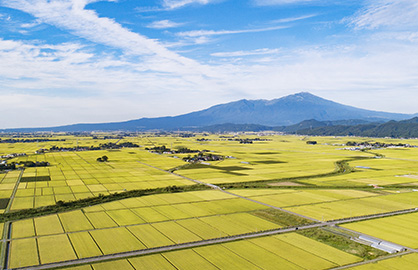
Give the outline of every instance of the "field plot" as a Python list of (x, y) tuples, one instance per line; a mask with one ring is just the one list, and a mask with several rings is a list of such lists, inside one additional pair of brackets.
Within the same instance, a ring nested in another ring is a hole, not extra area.
[(287, 210), (307, 216), (320, 220), (328, 220), (344, 218), (348, 217), (374, 214), (413, 208), (418, 206), (418, 192), (407, 192), (409, 193), (404, 193), (388, 195), (383, 195), (349, 200), (345, 200), (298, 206), (290, 207), (285, 207)]
[(12, 238), (22, 238), (31, 237), (35, 236), (35, 232), (33, 219), (25, 219), (27, 220), (23, 220), (17, 221), (12, 223)]
[(2, 213), (5, 211), (3, 210), (7, 208), (9, 202), (9, 198), (12, 196), (13, 190), (15, 187), (19, 177), (20, 173), (19, 171), (8, 171), (10, 172), (0, 174), (0, 203), (1, 201), (0, 208), (0, 213)]
[(77, 233), (73, 233), (68, 235), (75, 250), (78, 258), (81, 258), (97, 256), (102, 255), (102, 253), (96, 244), (91, 236), (88, 232), (81, 232)]
[(414, 253), (415, 254), (410, 254), (401, 256), (394, 258), (383, 260), (375, 263), (365, 264), (360, 266), (349, 268), (347, 269), (354, 270), (367, 270), (371, 269), (376, 270), (386, 270), (390, 269), (395, 270), (414, 270), (418, 268), (418, 254)]
[[(416, 166), (418, 159), (414, 158), (418, 155), (418, 150), (415, 148), (411, 148), (407, 149), (398, 149), (397, 151), (387, 149), (379, 150), (372, 150), (375, 152), (379, 152), (386, 156), (382, 158), (375, 158), (358, 160), (349, 162), (350, 166), (355, 169), (354, 173), (321, 178), (310, 180), (303, 180), (300, 182), (311, 184), (332, 186), (333, 185), (349, 186), (374, 185), (384, 186), (389, 185), (416, 185), (418, 181), (414, 176), (418, 175), (418, 170)], [(405, 153), (404, 157), (399, 153)], [(392, 154), (393, 154), (399, 158), (394, 158)], [(414, 153), (415, 157), (410, 155)]]
[(306, 251), (319, 257), (323, 258), (332, 262), (338, 265), (344, 265), (359, 261), (362, 259), (358, 257), (339, 250), (320, 242), (316, 241), (295, 233), (285, 234), (274, 236), (276, 238), (297, 247), (302, 248)]
[[(135, 269), (170, 269), (180, 269), (184, 270), (201, 269), (280, 269), (286, 270), (291, 269), (299, 270), (300, 269), (325, 269), (353, 263), (361, 261), (361, 258), (352, 255), (297, 234), (292, 233), (281, 235), (258, 238), (250, 240), (243, 240), (227, 243), (161, 253), (162, 254), (136, 257), (127, 259)], [(112, 269), (113, 263), (120, 263), (120, 261), (100, 263), (100, 267), (108, 267), (100, 269)], [(98, 264), (92, 264), (94, 270)]]
[[(290, 177), (295, 177), (313, 175), (326, 172), (332, 172), (335, 167), (334, 162), (344, 158), (344, 155), (336, 155), (332, 157), (324, 158), (324, 156), (313, 152), (308, 155), (304, 152), (291, 151), (287, 150), (283, 150), (280, 155), (261, 155), (261, 156), (269, 156), (268, 158), (264, 157), (260, 160), (254, 158), (260, 155), (258, 154), (260, 150), (255, 150), (250, 146), (246, 146), (247, 149), (241, 149), (242, 152), (247, 151), (246, 155), (236, 151), (231, 153), (235, 158), (208, 165), (197, 165), (182, 169), (176, 172), (182, 175), (205, 182), (216, 183), (226, 183), (268, 180), (272, 180)], [(225, 153), (227, 148), (218, 151)], [(311, 163), (315, 160), (315, 164)]]
[(11, 246), (11, 251), (10, 260), (9, 264), (10, 268), (25, 267), (39, 264), (36, 239), (32, 238), (24, 239), (14, 240)]
[[(163, 256), (166, 259), (173, 265), (177, 268), (174, 269), (192, 270), (197, 269), (205, 269), (212, 270), (219, 269), (216, 267), (203, 257), (191, 249), (176, 251), (164, 253)], [(166, 269), (171, 269), (170, 267)]]
[[(282, 226), (252, 215), (252, 211), (262, 210), (268, 207), (215, 190), (206, 190), (180, 193), (151, 195), (107, 203), (78, 210), (18, 221), (12, 223), (12, 243), (17, 240), (26, 239), (36, 240), (45, 242), (46, 237), (55, 237), (62, 242), (66, 239), (68, 245), (72, 245), (74, 257), (81, 258), (143, 249), (197, 241), (239, 234), (279, 228)], [(53, 260), (45, 255), (46, 246), (39, 245), (39, 250), (31, 251), (41, 255), (41, 262)], [(44, 236), (39, 238), (35, 236)]]
[(175, 242), (173, 241), (161, 232), (149, 224), (145, 224), (141, 225), (128, 227), (128, 230), (139, 239), (140, 239), (142, 243), (146, 245), (149, 248), (170, 245), (174, 244)]
[[(29, 216), (25, 219), (11, 222), (11, 237), (9, 255), (9, 268), (20, 267), (164, 246), (274, 229), (302, 220), (266, 211), (270, 207), (232, 195), (234, 194), (320, 220), (328, 220), (418, 207), (418, 192), (413, 192), (414, 184), (418, 186), (417, 149), (377, 149), (372, 151), (385, 155), (376, 159), (373, 153), (343, 150), (347, 140), (367, 140), (360, 138), (339, 138), (315, 137), (317, 145), (305, 144), (311, 138), (300, 136), (265, 136), (252, 134), (230, 135), (205, 135), (198, 134), (194, 137), (183, 138), (178, 135), (158, 135), (146, 134), (120, 139), (112, 134), (108, 140), (101, 134), (97, 136), (55, 136), (63, 141), (30, 143), (0, 144), (0, 153), (29, 153), (9, 161), (48, 161), (49, 167), (25, 167), (14, 198), (11, 202), (11, 211), (58, 204), (62, 202), (138, 189), (150, 189), (172, 186), (196, 185), (179, 175), (213, 184), (225, 183), (226, 192), (215, 190), (167, 193), (135, 197), (37, 217)], [(152, 255), (98, 263), (72, 268), (81, 270), (112, 269), (328, 269), (357, 262), (363, 259), (298, 234), (291, 233), (168, 252)], [(344, 225), (349, 228), (413, 248), (418, 248), (417, 225), (418, 213)], [(225, 159), (192, 165), (181, 160), (190, 154), (156, 154), (144, 149), (158, 146), (206, 150), (213, 155), (222, 155)], [(138, 143), (141, 148), (131, 148), (85, 151), (65, 151), (34, 154), (39, 148), (49, 149), (53, 146), (70, 148), (81, 145), (96, 145), (120, 142)], [(0, 212), (5, 209), (19, 178), (20, 170), (0, 173)], [(396, 262), (412, 269), (414, 256), (404, 256)], [(348, 162), (345, 173), (336, 172), (336, 163), (343, 160)], [(250, 144), (239, 144), (239, 138), (262, 138)], [(98, 162), (97, 157), (108, 156), (108, 162)], [(372, 189), (369, 184), (381, 185), (384, 189)], [(383, 261), (373, 265), (390, 268)], [(249, 181), (265, 181), (247, 185)], [(416, 140), (409, 142), (417, 146)]]
[(109, 270), (113, 269), (128, 270), (134, 270), (134, 269), (130, 263), (126, 260), (117, 260), (113, 261), (94, 264), (93, 267), (94, 270)]
[[(43, 168), (26, 168), (22, 178), (28, 180), (20, 182), (11, 210), (18, 210), (55, 204), (58, 201), (70, 201), (90, 197), (135, 189), (157, 188), (157, 187), (190, 185), (194, 183), (177, 176), (159, 170), (140, 163), (141, 162), (152, 165), (157, 165), (162, 169), (167, 169), (185, 164), (183, 161), (165, 156), (153, 154), (143, 150), (133, 149), (124, 149), (116, 151), (108, 151), (104, 150), (80, 152), (56, 152), (20, 157), (16, 161), (39, 160), (50, 162), (50, 166)], [(7, 174), (0, 183), (0, 198), (9, 198), (19, 173), (15, 171)], [(109, 162), (103, 163), (97, 162), (96, 157), (104, 155), (109, 156)]]
[(39, 249), (39, 253), (40, 261), (42, 264), (62, 261), (76, 259), (77, 257), (67, 236), (65, 235), (53, 235), (51, 236), (46, 236), (37, 238), (38, 245)]
[(399, 244), (412, 248), (418, 248), (418, 213), (414, 213), (412, 214), (408, 214), (389, 217), (378, 219), (347, 224), (342, 226), (343, 227), (350, 229), (382, 239)]

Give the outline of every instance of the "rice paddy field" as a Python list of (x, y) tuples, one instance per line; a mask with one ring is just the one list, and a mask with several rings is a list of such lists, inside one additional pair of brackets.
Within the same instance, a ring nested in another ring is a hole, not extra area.
[[(310, 239), (294, 233), (251, 239), (222, 244), (162, 253), (158, 255), (151, 255), (89, 265), (85, 265), (83, 269), (144, 269), (148, 268), (155, 269), (327, 269), (361, 261), (361, 258), (352, 255)], [(117, 266), (123, 268), (113, 268)]]
[(410, 254), (402, 256), (381, 261), (371, 264), (367, 264), (355, 267), (349, 268), (351, 270), (366, 270), (370, 269), (377, 270), (385, 270), (389, 269), (400, 270), (412, 270), (417, 269), (418, 265), (418, 254)]
[(376, 237), (395, 243), (403, 245), (414, 249), (418, 249), (418, 228), (416, 225), (418, 221), (418, 216), (417, 212), (412, 214), (408, 214), (390, 217), (367, 221), (352, 223), (344, 225), (344, 227), (353, 230)]
[[(164, 194), (147, 196), (139, 198), (132, 198), (68, 212), (16, 221), (11, 224), (11, 250), (10, 267), (32, 266), (33, 259), (26, 263), (20, 259), (27, 256), (27, 251), (20, 247), (25, 244), (36, 248), (31, 250), (34, 254), (34, 258), (40, 258), (39, 264), (69, 260), (71, 255), (75, 258), (82, 258), (178, 244), (265, 230), (280, 228), (281, 226), (253, 215), (254, 211), (267, 208), (261, 205), (217, 191), (208, 190), (175, 194)], [(56, 254), (50, 255), (52, 250), (62, 251), (67, 246), (63, 256)]]
[[(0, 225), (3, 237), (1, 256), (3, 266), (9, 268), (31, 268), (41, 265), (73, 260), (75, 266), (66, 269), (330, 269), (368, 260), (375, 249), (357, 244), (351, 246), (349, 237), (319, 229), (319, 236), (297, 233), (284, 233), (233, 241), (232, 236), (246, 235), (298, 225), (302, 222), (324, 222), (337, 219), (391, 212), (418, 207), (418, 147), (387, 148), (358, 151), (349, 150), (344, 144), (348, 141), (376, 141), (418, 145), (418, 140), (371, 139), (365, 138), (281, 136), (270, 134), (227, 134), (219, 135), (195, 134), (191, 136), (143, 134), (127, 137), (101, 133), (81, 136), (58, 134), (30, 138), (30, 142), (0, 143), (0, 156), (18, 153), (17, 157), (1, 158), (18, 164), (16, 170), (4, 170), (0, 172), (0, 213), (3, 221)], [(413, 213), (344, 224), (340, 227), (405, 246), (410, 250), (418, 248), (417, 213)], [(128, 252), (180, 245), (198, 241), (201, 246), (134, 257), (77, 265), (78, 260)], [(353, 267), (352, 269), (388, 269), (392, 263), (410, 270), (417, 254), (404, 255), (399, 257)], [(220, 160), (189, 163), (182, 159), (196, 153), (175, 153), (169, 150), (184, 148), (224, 157)], [(122, 198), (111, 196), (140, 190), (148, 190), (148, 194)], [(114, 149), (105, 146), (109, 144), (130, 143), (140, 146)], [(219, 238), (232, 239), (221, 244), (207, 245), (205, 241)], [(80, 201), (103, 197), (103, 202), (93, 201), (91, 205), (77, 206)], [(47, 162), (47, 166), (24, 167), (23, 163), (32, 162)], [(219, 185), (216, 189), (203, 186), (193, 192), (198, 183)], [(156, 153), (149, 149), (163, 146), (167, 149), (164, 153)], [(251, 144), (241, 144), (238, 139), (253, 139)], [(90, 147), (98, 150), (77, 150), (78, 147)], [(109, 157), (105, 163), (96, 160), (103, 156)], [(307, 144), (308, 139), (317, 141), (316, 145)]]

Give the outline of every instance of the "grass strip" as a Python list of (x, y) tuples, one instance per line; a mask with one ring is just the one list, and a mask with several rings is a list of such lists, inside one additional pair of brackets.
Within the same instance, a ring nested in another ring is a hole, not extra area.
[(331, 246), (348, 253), (358, 256), (367, 260), (375, 259), (376, 258), (387, 255), (387, 253), (383, 251), (374, 248), (370, 246), (364, 245), (351, 240), (348, 238), (325, 230), (320, 228), (314, 228), (298, 231), (297, 233), (312, 239), (323, 243)]
[(299, 216), (290, 214), (276, 209), (270, 208), (271, 209), (266, 209), (255, 211), (250, 214), (252, 214), (256, 216), (267, 220), (276, 223), (285, 227), (289, 226), (304, 225), (309, 224), (314, 222), (312, 221)]

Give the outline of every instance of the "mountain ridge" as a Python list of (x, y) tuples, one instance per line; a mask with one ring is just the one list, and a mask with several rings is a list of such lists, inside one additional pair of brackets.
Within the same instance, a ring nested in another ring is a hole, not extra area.
[(253, 100), (242, 99), (237, 101), (215, 105), (202, 110), (175, 116), (169, 116), (153, 118), (142, 118), (120, 122), (84, 124), (77, 124), (45, 128), (24, 128), (6, 129), (0, 130), (4, 132), (64, 131), (68, 132), (83, 131), (122, 131), (171, 130), (201, 127), (228, 123), (237, 124), (249, 124), (269, 126), (288, 126), (297, 124), (308, 119), (313, 119), (319, 121), (336, 121), (354, 119), (370, 122), (386, 122), (392, 120), (398, 121), (412, 118), (416, 115), (408, 114), (392, 113), (362, 109), (351, 106), (340, 104), (314, 95), (307, 92), (302, 92), (270, 100), (263, 99)]

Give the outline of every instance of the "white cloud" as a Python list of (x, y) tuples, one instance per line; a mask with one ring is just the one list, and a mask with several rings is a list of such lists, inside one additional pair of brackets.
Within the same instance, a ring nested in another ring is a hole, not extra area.
[[(38, 1), (22, 0), (0, 0), (5, 5), (32, 14), (42, 23), (50, 24), (98, 44), (102, 44), (114, 49), (99, 53), (91, 43), (73, 42), (54, 45), (38, 41), (17, 41), (0, 39), (0, 113), (9, 117), (0, 117), (0, 127), (45, 126), (81, 122), (106, 122), (185, 113), (219, 103), (244, 98), (274, 98), (304, 90), (344, 103), (371, 109), (404, 112), (416, 112), (416, 96), (418, 92), (418, 51), (416, 31), (377, 33), (372, 36), (362, 37), (346, 46), (337, 45), (325, 47), (303, 47), (270, 49), (242, 50), (212, 53), (211, 66), (203, 65), (168, 50), (164, 44), (128, 30), (113, 20), (100, 17), (93, 11), (85, 9), (85, 5), (93, 1), (72, 0)], [(179, 33), (184, 40), (195, 39), (203, 43), (213, 36), (276, 30), (284, 26), (270, 28), (212, 31), (195, 31)], [(241, 57), (245, 59), (235, 62), (232, 57)], [(290, 18), (284, 22), (294, 21)]]
[(173, 28), (178, 27), (184, 25), (183, 23), (178, 23), (168, 20), (162, 20), (158, 21), (155, 21), (149, 24), (147, 27), (155, 29), (162, 29)]
[(153, 70), (161, 68), (162, 65), (153, 66), (152, 63), (166, 61), (166, 66), (160, 71), (169, 72), (175, 70), (194, 72), (199, 69), (198, 64), (194, 61), (181, 56), (167, 49), (158, 42), (137, 33), (130, 31), (111, 19), (98, 16), (94, 11), (85, 9), (85, 5), (92, 2), (96, 2), (98, 0), (57, 0), (55, 1), (41, 0), (35, 2), (28, 0), (2, 0), (1, 3), (5, 6), (23, 11), (31, 14), (43, 22), (49, 24), (71, 31), (73, 34), (96, 43), (102, 44), (123, 50), (127, 53), (143, 56), (143, 61), (148, 61), (148, 68)]
[(281, 50), (277, 49), (272, 49), (262, 48), (264, 49), (259, 49), (248, 51), (242, 51), (228, 52), (224, 52), (212, 53), (211, 56), (220, 57), (235, 57), (250, 56), (259, 55), (276, 54)]
[(173, 9), (180, 8), (187, 5), (194, 4), (196, 4), (205, 5), (215, 1), (213, 0), (163, 0), (163, 6), (168, 9)]
[[(181, 76), (159, 72), (148, 72), (146, 64), (123, 57), (93, 53), (90, 47), (75, 43), (52, 45), (0, 39), (0, 114), (14, 116), (0, 118), (0, 127), (47, 126), (83, 122), (105, 122), (179, 114), (201, 109), (220, 103), (245, 98), (257, 99), (262, 98), (270, 99), (304, 90), (343, 103), (370, 109), (404, 112), (416, 112), (416, 95), (418, 91), (418, 81), (416, 71), (418, 67), (418, 47), (414, 44), (407, 45), (390, 42), (346, 47), (307, 48), (281, 49), (279, 55), (268, 49), (236, 52), (230, 56), (246, 55), (259, 53), (260, 59), (248, 62), (221, 61), (208, 68), (209, 77), (197, 74), (186, 73)], [(158, 62), (158, 57), (154, 64), (164, 66), (166, 62)], [(269, 52), (273, 52), (267, 60), (263, 57)]]
[(375, 29), (381, 27), (398, 27), (402, 28), (409, 27), (418, 27), (418, 1), (414, 0), (377, 0), (371, 1), (369, 0), (365, 8), (360, 11), (353, 17), (348, 19), (348, 22), (357, 29)]
[(250, 33), (261, 32), (278, 30), (288, 28), (287, 26), (276, 26), (274, 27), (270, 27), (254, 29), (234, 30), (217, 30), (219, 31), (211, 30), (198, 30), (182, 32), (177, 33), (178, 36), (183, 37), (194, 37), (211, 36), (224, 35), (235, 34)]
[(301, 3), (317, 1), (318, 0), (253, 0), (256, 5), (261, 6), (282, 5), (289, 4), (297, 4)]
[(301, 20), (303, 20), (315, 17), (318, 15), (316, 14), (309, 14), (311, 15), (307, 15), (295, 17), (284, 18), (275, 20), (270, 23), (284, 23), (293, 22)]

